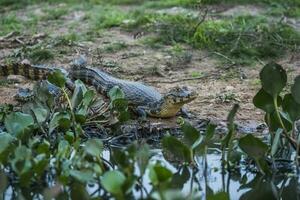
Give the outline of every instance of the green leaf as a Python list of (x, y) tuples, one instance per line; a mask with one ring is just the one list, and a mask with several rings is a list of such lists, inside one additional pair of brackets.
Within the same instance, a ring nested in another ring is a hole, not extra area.
[(193, 161), (193, 155), (191, 149), (186, 145), (182, 142), (180, 141), (176, 138), (172, 136), (167, 136), (163, 138), (162, 144), (164, 152), (165, 155), (165, 153), (169, 154), (182, 161), (187, 162), (189, 163)]
[(90, 139), (84, 143), (84, 151), (89, 155), (93, 156), (97, 158), (100, 158), (101, 155), (104, 147), (103, 148), (103, 144), (101, 140), (99, 139)]
[(263, 142), (259, 139), (255, 137), (251, 134), (247, 134), (247, 135), (239, 139), (239, 147), (249, 156), (255, 159), (257, 159), (261, 158), (265, 156), (267, 151), (268, 151), (268, 146)]
[(175, 174), (173, 174), (171, 182), (171, 187), (175, 189), (175, 188), (180, 189), (182, 189), (183, 188), (185, 183), (190, 179), (191, 175), (189, 168), (187, 166), (183, 166), (182, 168), (178, 170)]
[[(260, 89), (258, 93), (254, 96), (253, 101), (253, 103), (256, 107), (261, 109), (268, 113), (271, 113), (275, 111), (275, 108), (273, 102), (273, 97), (269, 94), (263, 89)], [(278, 96), (277, 102), (279, 107), (281, 104), (282, 100), (280, 96)]]
[(117, 99), (124, 99), (125, 97), (125, 95), (123, 91), (117, 86), (113, 87), (108, 93), (108, 95), (111, 101), (113, 101)]
[(81, 102), (82, 102), (84, 94), (87, 90), (84, 84), (80, 80), (76, 80), (75, 83), (75, 88), (71, 99), (71, 103), (73, 107), (73, 109), (78, 107)]
[(69, 128), (71, 124), (71, 116), (66, 112), (55, 112), (50, 122), (49, 127), (49, 133), (51, 133), (58, 127), (59, 127), (65, 130), (69, 129)]
[(260, 77), (262, 84), (263, 89), (274, 98), (278, 96), (282, 90), (286, 85), (287, 81), (287, 75), (285, 70), (279, 64), (272, 62), (264, 66), (260, 73)]
[(82, 103), (83, 101), (83, 105), (88, 106), (90, 106), (93, 101), (93, 100), (95, 96), (95, 92), (93, 90), (89, 90), (85, 92), (84, 95)]
[(77, 180), (82, 183), (88, 183), (88, 182), (93, 180), (93, 171), (89, 170), (70, 170), (70, 173), (71, 177), (75, 178)]
[(300, 119), (300, 104), (297, 103), (294, 99), (292, 95), (293, 94), (286, 94), (284, 97), (282, 105), (283, 110), (288, 113), (289, 116), (292, 121), (294, 122)]
[(10, 114), (5, 118), (5, 126), (8, 132), (12, 134), (17, 137), (23, 137), (21, 136), (31, 128), (28, 128), (34, 124), (34, 121), (31, 115), (26, 114), (19, 112), (14, 112)]
[(36, 108), (32, 108), (32, 110), (38, 123), (42, 123), (47, 119), (48, 115), (48, 110), (44, 108), (38, 107)]
[(13, 147), (13, 143), (15, 139), (15, 138), (8, 133), (3, 132), (1, 133), (0, 134), (0, 163), (3, 163), (8, 161), (7, 159), (10, 154), (11, 153), (14, 151), (12, 150), (14, 146)]
[(152, 184), (157, 186), (158, 185), (165, 182), (170, 181), (171, 181), (172, 175), (173, 175), (171, 171), (165, 167), (164, 167), (159, 164), (155, 164), (150, 167), (149, 176), (150, 179)]
[(148, 145), (147, 144), (143, 144), (145, 145), (142, 145), (138, 151), (137, 150), (136, 157), (137, 163), (140, 171), (140, 175), (143, 175), (148, 165), (149, 160), (150, 156), (150, 150)]
[(113, 195), (122, 196), (123, 192), (122, 188), (126, 180), (126, 179), (125, 175), (121, 172), (117, 170), (113, 170), (105, 173), (101, 179), (101, 183), (105, 190), (113, 194)]
[(299, 105), (300, 103), (300, 76), (297, 76), (294, 81), (294, 83), (291, 88), (291, 92), (294, 99)]
[(89, 200), (91, 199), (87, 191), (86, 192), (86, 187), (85, 185), (78, 182), (76, 182), (71, 185), (71, 198), (69, 199), (76, 200)]
[(200, 138), (200, 134), (198, 130), (192, 126), (189, 122), (185, 121), (183, 121), (183, 123), (181, 125), (181, 129), (183, 132), (184, 136), (184, 140), (187, 145), (191, 147), (193, 146), (196, 141)]
[[(0, 194), (4, 194), (5, 190), (7, 189), (8, 183), (8, 178), (5, 173), (5, 172), (1, 170), (0, 173)], [(3, 198), (1, 197), (0, 197), (1, 200)]]
[(48, 81), (56, 86), (60, 88), (63, 88), (64, 87), (67, 80), (66, 76), (61, 70), (57, 69), (55, 70), (48, 75)]
[(209, 200), (230, 200), (229, 194), (228, 193), (223, 191), (221, 191), (208, 195), (206, 199)]

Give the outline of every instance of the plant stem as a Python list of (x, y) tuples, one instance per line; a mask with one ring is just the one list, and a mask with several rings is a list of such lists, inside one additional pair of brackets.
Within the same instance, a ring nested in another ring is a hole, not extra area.
[(288, 131), (287, 131), (286, 127), (285, 127), (280, 115), (277, 102), (277, 97), (273, 98), (273, 105), (274, 103), (276, 117), (277, 117), (281, 127), (283, 128), (283, 132), (285, 136), (288, 140), (294, 149), (298, 148), (297, 147), (297, 142), (292, 138), (288, 135)]

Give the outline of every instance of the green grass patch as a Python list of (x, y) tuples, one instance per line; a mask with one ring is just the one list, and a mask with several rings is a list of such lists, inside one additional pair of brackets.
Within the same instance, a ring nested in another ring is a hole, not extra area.
[(28, 56), (29, 56), (29, 58), (35, 62), (45, 61), (50, 60), (54, 58), (54, 54), (52, 50), (44, 48), (37, 48), (35, 49), (34, 49), (30, 52)]
[(144, 5), (144, 7), (149, 8), (164, 8), (180, 6), (186, 7), (190, 7), (194, 6), (201, 3), (200, 2), (199, 0), (159, 0), (157, 1), (147, 1)]
[(7, 34), (13, 31), (19, 32), (23, 27), (22, 21), (17, 18), (16, 15), (12, 14), (8, 14), (10, 15), (2, 16), (0, 14), (0, 36), (6, 35)]
[(41, 20), (58, 20), (63, 16), (67, 14), (69, 10), (67, 6), (64, 6), (60, 7), (52, 7), (43, 9), (43, 11), (44, 15), (41, 18)]
[(119, 26), (123, 23), (124, 20), (128, 19), (128, 14), (120, 9), (117, 8), (112, 6), (105, 6), (101, 5), (103, 6), (97, 6), (92, 10), (88, 13), (86, 20), (89, 21), (91, 21), (90, 26), (91, 24), (91, 29), (97, 30), (101, 29), (114, 27)]
[(278, 57), (284, 54), (287, 50), (291, 50), (300, 44), (300, 34), (291, 27), (285, 24), (269, 22), (264, 18), (245, 17), (238, 17), (232, 20), (227, 19), (212, 21), (208, 21), (200, 25), (195, 33), (192, 43), (199, 48), (207, 48), (213, 51), (217, 51), (234, 58), (271, 58)]
[(105, 52), (110, 53), (114, 53), (119, 51), (123, 49), (125, 49), (129, 46), (125, 45), (127, 44), (123, 42), (117, 42), (110, 44), (105, 47), (104, 50)]

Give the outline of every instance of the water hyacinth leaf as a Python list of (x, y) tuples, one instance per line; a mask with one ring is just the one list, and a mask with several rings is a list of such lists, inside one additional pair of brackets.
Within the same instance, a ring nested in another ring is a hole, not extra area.
[[(15, 172), (19, 175), (22, 176), (22, 175), (26, 175), (26, 173), (30, 171), (32, 172), (32, 163), (31, 161), (32, 153), (30, 149), (24, 146), (21, 146), (17, 147), (14, 153), (14, 157), (11, 162), (12, 162), (12, 167)], [(29, 181), (27, 177), (26, 180), (22, 180), (25, 182)], [(30, 177), (29, 178), (30, 180)]]
[(171, 136), (167, 136), (163, 138), (162, 143), (164, 154), (169, 154), (182, 161), (187, 162), (189, 163), (193, 161), (193, 155), (191, 149), (186, 145), (175, 137)]
[(126, 179), (125, 175), (121, 172), (117, 170), (113, 170), (105, 173), (101, 179), (101, 183), (105, 190), (116, 196), (122, 196), (123, 192), (122, 188), (126, 180)]
[(47, 120), (48, 114), (48, 110), (44, 108), (40, 107), (38, 108), (32, 108), (32, 112), (33, 112), (38, 123), (42, 123), (45, 122), (46, 118)]
[(263, 158), (268, 150), (268, 146), (263, 142), (259, 139), (255, 137), (251, 134), (247, 134), (247, 135), (239, 139), (239, 147), (249, 156), (255, 159)]
[(125, 95), (123, 91), (117, 86), (113, 87), (108, 93), (108, 95), (111, 101), (113, 101), (117, 99), (124, 99), (125, 97)]
[(37, 156), (33, 158), (33, 173), (34, 171), (35, 175), (40, 176), (46, 171), (44, 170), (47, 170), (49, 162), (49, 161), (46, 156), (45, 154), (41, 154), (37, 155)]
[(12, 152), (11, 150), (13, 142), (15, 139), (12, 135), (8, 133), (3, 132), (1, 133), (0, 134), (0, 163), (6, 162), (7, 160), (8, 155), (9, 157), (10, 152)]
[(152, 184), (157, 186), (158, 185), (161, 183), (168, 182), (166, 181), (171, 181), (172, 175), (173, 175), (171, 171), (165, 167), (164, 167), (159, 164), (155, 164), (150, 167), (149, 176), (150, 179)]
[(82, 102), (83, 102), (83, 105), (88, 106), (90, 106), (93, 101), (93, 100), (95, 96), (95, 92), (93, 90), (89, 90), (85, 92), (84, 95)]
[(71, 186), (71, 191), (70, 195), (72, 200), (89, 200), (91, 199), (87, 191), (86, 190), (86, 186), (83, 184), (78, 182), (74, 182)]
[(101, 140), (99, 139), (90, 139), (84, 143), (84, 150), (88, 155), (93, 156), (97, 158), (100, 158), (101, 155), (104, 147), (103, 148), (103, 144)]
[(88, 182), (93, 180), (93, 171), (89, 170), (70, 170), (70, 173), (71, 177), (72, 177), (78, 181), (82, 183), (88, 183)]
[(207, 195), (207, 196), (206, 200), (230, 200), (229, 194), (228, 193), (223, 191), (219, 191), (219, 192), (214, 193)]
[(138, 164), (140, 172), (141, 175), (145, 173), (146, 168), (147, 168), (150, 156), (150, 150), (148, 145), (146, 144), (144, 145), (142, 145), (136, 153), (137, 164)]
[(297, 103), (294, 99), (292, 95), (293, 94), (286, 94), (284, 97), (282, 105), (283, 110), (289, 115), (290, 119), (294, 122), (300, 119), (300, 104)]
[(182, 168), (178, 170), (175, 174), (173, 174), (171, 182), (171, 187), (174, 188), (181, 189), (188, 180), (190, 179), (191, 175), (189, 168), (187, 166), (183, 166)]
[(76, 80), (75, 83), (75, 87), (71, 100), (71, 102), (73, 109), (78, 107), (78, 105), (82, 102), (84, 94), (87, 90), (85, 86), (80, 80)]
[(184, 139), (185, 143), (189, 146), (193, 146), (195, 142), (199, 139), (200, 135), (199, 131), (195, 128), (187, 121), (183, 121), (183, 123), (181, 125), (181, 130), (182, 130), (184, 135)]
[(294, 81), (294, 83), (291, 88), (291, 89), (292, 97), (293, 95), (295, 101), (299, 104), (300, 104), (300, 76), (297, 76)]
[[(273, 101), (273, 97), (269, 94), (263, 89), (260, 89), (258, 93), (254, 96), (253, 100), (253, 104), (258, 108), (259, 108), (268, 113), (270, 113), (274, 112), (275, 109)], [(280, 107), (282, 100), (280, 96), (278, 96), (277, 103)]]
[(118, 111), (125, 111), (128, 107), (128, 101), (125, 99), (116, 99), (112, 101), (112, 104), (113, 108), (117, 110)]
[(49, 127), (49, 133), (51, 133), (58, 127), (59, 127), (65, 130), (69, 129), (69, 128), (71, 124), (71, 116), (66, 112), (57, 112), (56, 114), (55, 112), (50, 122)]
[(283, 129), (279, 129), (281, 128), (277, 129), (276, 134), (275, 132), (275, 136), (272, 143), (271, 151), (271, 155), (274, 156), (275, 156), (276, 153), (279, 147), (280, 143), (280, 137), (283, 131)]
[(278, 98), (277, 97), (285, 86), (286, 86), (287, 80), (287, 76), (286, 72), (282, 67), (282, 66), (276, 63), (272, 62), (264, 66), (260, 73), (260, 77), (263, 89), (274, 98)]
[(33, 126), (34, 122), (34, 121), (31, 115), (26, 114), (19, 112), (12, 112), (14, 113), (10, 113), (5, 119), (5, 127), (9, 133), (10, 133), (17, 137), (22, 136), (22, 134), (26, 131), (30, 130), (29, 126)]
[[(1, 170), (0, 173), (0, 194), (4, 194), (5, 191), (8, 185), (8, 178), (5, 173), (5, 172)], [(1, 197), (0, 197), (1, 200), (3, 198)]]
[(51, 73), (48, 76), (48, 81), (56, 86), (60, 88), (63, 88), (64, 87), (67, 80), (66, 75), (60, 70), (57, 69), (55, 70)]

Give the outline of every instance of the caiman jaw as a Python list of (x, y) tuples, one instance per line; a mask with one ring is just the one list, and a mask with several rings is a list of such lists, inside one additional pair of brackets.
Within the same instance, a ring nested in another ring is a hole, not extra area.
[(164, 101), (157, 110), (158, 111), (150, 112), (149, 115), (153, 117), (166, 118), (172, 117), (176, 116), (176, 115), (183, 106), (183, 105), (192, 101), (198, 96), (196, 95), (191, 95), (193, 96), (185, 97), (174, 97), (169, 99), (167, 98), (164, 99)]

